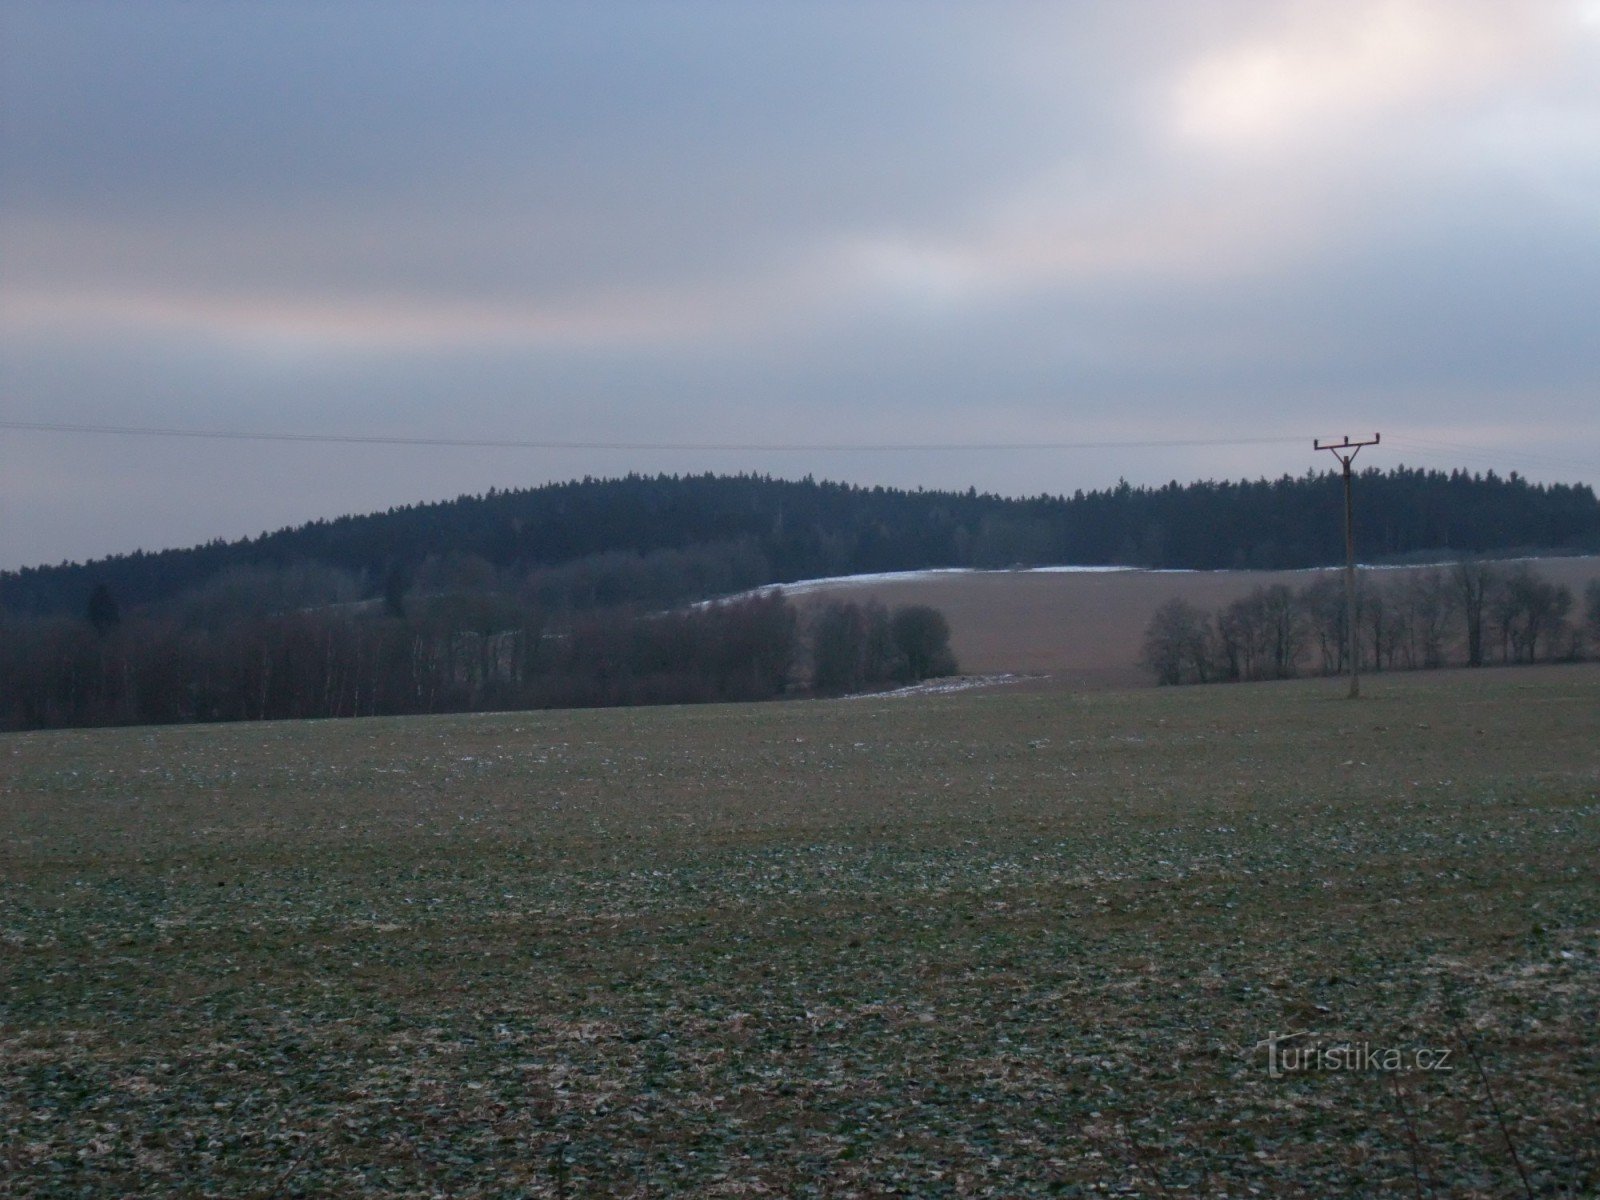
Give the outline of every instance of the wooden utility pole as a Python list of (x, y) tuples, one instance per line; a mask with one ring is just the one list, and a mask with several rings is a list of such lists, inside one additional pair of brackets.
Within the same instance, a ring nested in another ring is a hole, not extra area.
[(1376, 433), (1370, 441), (1353, 441), (1347, 435), (1338, 443), (1314, 440), (1314, 450), (1331, 452), (1341, 461), (1344, 490), (1344, 525), (1347, 561), (1345, 574), (1346, 594), (1346, 638), (1349, 661), (1349, 698), (1359, 698), (1359, 651), (1357, 635), (1354, 534), (1353, 529), (1352, 464), (1361, 447), (1380, 444), (1380, 435)]

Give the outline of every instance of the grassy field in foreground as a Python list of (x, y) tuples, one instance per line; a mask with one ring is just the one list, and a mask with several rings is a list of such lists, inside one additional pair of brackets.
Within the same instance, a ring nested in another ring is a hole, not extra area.
[[(0, 1188), (16, 1195), (477, 1196), (1522, 1196), (1519, 1163), (1536, 1195), (1591, 1195), (1600, 1185), (1600, 668), (1367, 680), (1368, 698), (1347, 703), (1337, 681), (1102, 694), (967, 695), (728, 707), (5, 735), (0, 744)], [(1333, 1069), (1341, 1044), (1448, 1055), (1442, 1070)], [(1260, 1042), (1274, 1032), (1306, 1035), (1282, 1044), (1276, 1078)]]

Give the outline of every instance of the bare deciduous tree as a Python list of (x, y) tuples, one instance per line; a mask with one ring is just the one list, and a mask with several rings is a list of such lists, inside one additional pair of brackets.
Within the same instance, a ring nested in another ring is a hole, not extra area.
[(1435, 568), (1409, 574), (1401, 589), (1401, 602), (1407, 615), (1406, 627), (1411, 665), (1432, 669), (1440, 667), (1444, 661), (1445, 646), (1451, 624), (1457, 611), (1457, 596), (1440, 570)]
[(1211, 664), (1213, 632), (1210, 617), (1197, 607), (1179, 598), (1173, 598), (1158, 608), (1145, 632), (1142, 651), (1142, 664), (1154, 673), (1159, 683), (1169, 685), (1208, 681), (1213, 673)]
[(1542, 579), (1526, 564), (1519, 564), (1502, 579), (1490, 605), (1496, 627), (1501, 635), (1502, 656), (1506, 661), (1537, 662), (1542, 645), (1548, 655), (1561, 640), (1560, 636), (1574, 602), (1570, 590)]
[(1452, 567), (1451, 575), (1465, 628), (1468, 666), (1477, 667), (1483, 665), (1483, 634), (1486, 611), (1502, 577), (1502, 572), (1495, 564), (1476, 558), (1461, 560)]
[(1595, 654), (1600, 655), (1600, 580), (1593, 580), (1588, 585), (1585, 592), (1585, 626), (1591, 649)]
[(1347, 648), (1346, 592), (1342, 581), (1334, 575), (1324, 574), (1302, 590), (1300, 595), (1302, 608), (1306, 615), (1310, 637), (1314, 639), (1319, 653), (1321, 670), (1325, 674), (1341, 674), (1346, 670)]

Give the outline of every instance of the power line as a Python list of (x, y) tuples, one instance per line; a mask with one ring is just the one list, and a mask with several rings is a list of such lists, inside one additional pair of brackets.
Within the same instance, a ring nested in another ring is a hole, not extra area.
[(19, 421), (0, 421), (0, 430), (170, 438), (329, 444), (352, 444), (429, 447), (561, 450), (792, 452), (860, 452), (1086, 450), (1129, 448), (1209, 447), (1300, 443), (1303, 439), (1295, 437), (1160, 439), (1057, 442), (934, 443), (854, 442), (818, 443), (762, 442), (745, 443), (536, 440), (285, 433)]
[[(1300, 437), (1194, 438), (1005, 442), (696, 442), (428, 437), (368, 434), (335, 434), (207, 429), (10, 420), (0, 420), (0, 430), (152, 438), (413, 447), (572, 451), (733, 452), (749, 453), (1000, 452), (1186, 448), (1301, 444)], [(1395, 435), (1390, 440), (1395, 446), (1426, 458), (1535, 470), (1564, 469), (1600, 477), (1596, 464), (1529, 451), (1508, 452), (1504, 449)]]
[(1420, 439), (1398, 435), (1390, 438), (1392, 444), (1431, 457), (1457, 461), (1464, 458), (1491, 465), (1524, 464), (1536, 469), (1560, 468), (1585, 472), (1592, 476), (1600, 474), (1594, 463), (1536, 452), (1520, 450), (1509, 453), (1498, 447), (1492, 449), (1484, 447), (1430, 439)]
[(1320, 439), (1314, 441), (1314, 451), (1330, 451), (1341, 462), (1344, 499), (1344, 531), (1347, 555), (1345, 574), (1345, 589), (1346, 643), (1349, 653), (1349, 699), (1359, 698), (1359, 648), (1356, 637), (1357, 629), (1357, 610), (1355, 572), (1355, 552), (1352, 489), (1353, 463), (1362, 447), (1380, 445), (1382, 435), (1376, 432), (1371, 439), (1352, 441), (1347, 434), (1338, 442), (1323, 443)]

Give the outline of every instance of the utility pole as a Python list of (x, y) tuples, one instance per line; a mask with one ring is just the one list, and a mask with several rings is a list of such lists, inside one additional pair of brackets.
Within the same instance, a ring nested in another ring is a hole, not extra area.
[(1314, 439), (1314, 450), (1331, 452), (1341, 461), (1344, 490), (1344, 527), (1347, 559), (1345, 576), (1346, 592), (1346, 634), (1350, 683), (1348, 696), (1352, 699), (1359, 698), (1359, 650), (1357, 638), (1354, 535), (1353, 527), (1352, 480), (1352, 464), (1361, 447), (1380, 444), (1380, 435), (1376, 433), (1370, 441), (1352, 441), (1346, 434), (1340, 442), (1323, 443)]

